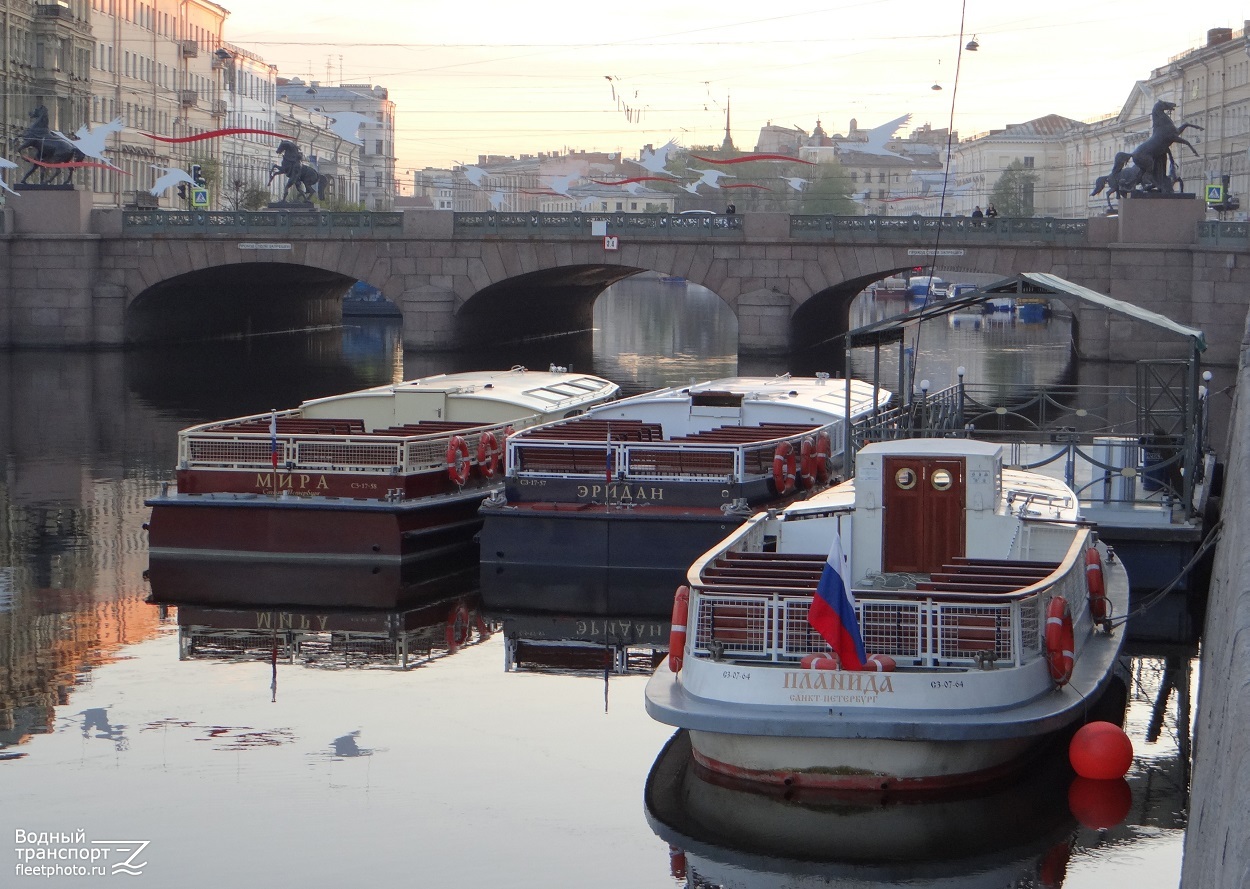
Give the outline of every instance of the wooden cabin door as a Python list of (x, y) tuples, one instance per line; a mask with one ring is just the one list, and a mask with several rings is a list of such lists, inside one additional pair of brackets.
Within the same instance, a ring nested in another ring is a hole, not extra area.
[(965, 552), (965, 461), (961, 458), (936, 458), (885, 456), (883, 466), (883, 572), (931, 573)]

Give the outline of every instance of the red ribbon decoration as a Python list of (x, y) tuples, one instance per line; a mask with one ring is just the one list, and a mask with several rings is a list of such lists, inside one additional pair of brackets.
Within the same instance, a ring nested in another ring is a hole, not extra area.
[(253, 134), (266, 135), (285, 140), (295, 141), (293, 137), (283, 134), (260, 129), (246, 128), (225, 128), (211, 131), (196, 135), (181, 137), (165, 137), (150, 133), (142, 133), (140, 134), (161, 142), (173, 144), (179, 144), (200, 141), (216, 137), (239, 134)]
[(754, 154), (735, 158), (722, 160), (690, 155), (697, 161), (719, 165), (729, 165), (755, 161), (773, 160), (815, 165), (815, 162), (807, 161), (794, 157), (772, 154)]
[(623, 185), (636, 182), (655, 181), (660, 181), (672, 183), (680, 182), (676, 179), (671, 177), (658, 177), (642, 176), (613, 181), (589, 180), (594, 183), (607, 186), (612, 185)]

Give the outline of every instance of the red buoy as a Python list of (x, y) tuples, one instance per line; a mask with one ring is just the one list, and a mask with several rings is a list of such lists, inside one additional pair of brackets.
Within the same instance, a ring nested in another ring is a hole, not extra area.
[(1102, 562), (1099, 552), (1093, 545), (1086, 550), (1086, 577), (1089, 596), (1091, 615), (1095, 621), (1104, 621), (1108, 615), (1108, 602), (1106, 596)]
[(1121, 823), (1129, 813), (1132, 801), (1132, 791), (1126, 779), (1100, 780), (1077, 776), (1071, 783), (1068, 796), (1069, 808), (1075, 818), (1084, 826), (1096, 830), (1109, 829)]
[(1084, 725), (1074, 734), (1069, 747), (1069, 758), (1073, 768), (1081, 777), (1099, 780), (1121, 779), (1132, 765), (1133, 749), (1131, 739), (1120, 727), (1110, 722), (1096, 721)]
[(835, 656), (827, 652), (809, 654), (803, 657), (800, 663), (804, 669), (829, 670), (837, 670), (840, 666), (838, 661)]
[(894, 672), (896, 668), (896, 662), (891, 656), (883, 654), (873, 654), (868, 656), (864, 666), (865, 671), (874, 672)]
[(684, 651), (687, 635), (688, 610), (690, 595), (690, 590), (688, 586), (682, 585), (677, 588), (675, 595), (670, 634), (668, 660), (670, 668), (673, 672), (680, 672), (684, 661)]

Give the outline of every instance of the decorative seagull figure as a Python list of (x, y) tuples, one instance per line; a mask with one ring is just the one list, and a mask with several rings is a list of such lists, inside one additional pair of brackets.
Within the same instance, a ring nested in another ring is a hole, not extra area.
[(724, 171), (713, 169), (697, 169), (691, 168), (690, 172), (700, 174), (699, 184), (706, 184), (713, 188), (720, 188), (719, 179), (724, 178), (737, 178), (729, 174), (722, 172)]
[(794, 191), (802, 191), (809, 180), (799, 177), (783, 177), (783, 179)]
[(370, 116), (356, 112), (336, 112), (331, 119), (330, 130), (345, 140), (357, 145), (364, 145), (364, 140), (358, 136), (358, 131), (363, 123), (371, 120)]
[(505, 192), (497, 190), (488, 195), (488, 199), (493, 210), (499, 210), (505, 202)]
[(159, 196), (171, 187), (179, 183), (186, 183), (195, 187), (195, 180), (185, 171), (178, 168), (166, 168), (159, 165), (152, 165), (153, 169), (166, 171), (155, 181), (150, 193), (155, 196)]
[(482, 187), (485, 177), (489, 175), (488, 171), (476, 166), (460, 164), (467, 179), (476, 187)]
[(683, 189), (693, 195), (698, 195), (698, 187), (702, 184), (702, 180), (698, 180), (682, 186)]
[(592, 195), (580, 199), (577, 203), (578, 209), (583, 211), (589, 209), (592, 204), (596, 202), (596, 197)]
[(909, 113), (872, 129), (866, 132), (868, 137), (867, 142), (847, 142), (842, 144), (842, 150), (900, 158), (904, 156), (885, 148), (886, 142), (893, 138), (898, 129), (910, 120), (911, 114)]
[(574, 180), (580, 178), (578, 174), (573, 174), (544, 177), (541, 181), (549, 187), (554, 193), (570, 197), (569, 188)]
[(655, 151), (643, 151), (638, 162), (643, 168), (653, 173), (676, 176), (665, 169), (669, 153), (678, 146), (675, 139), (671, 139)]
[(56, 135), (70, 145), (78, 150), (85, 156), (109, 162), (104, 153), (107, 149), (105, 144), (109, 136), (124, 129), (124, 125), (120, 117), (93, 130), (85, 125), (79, 128), (72, 139), (57, 131), (53, 131)]
[[(16, 164), (0, 156), (0, 170), (7, 169), (14, 169), (18, 166)], [(17, 193), (0, 176), (0, 187), (12, 194), (17, 195)]]

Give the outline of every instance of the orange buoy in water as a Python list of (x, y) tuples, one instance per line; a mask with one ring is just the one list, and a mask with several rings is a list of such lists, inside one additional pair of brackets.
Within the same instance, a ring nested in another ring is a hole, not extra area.
[(682, 585), (676, 589), (671, 622), (668, 659), (670, 669), (674, 672), (680, 672), (684, 659), (684, 651), (687, 635), (688, 608), (690, 591), (688, 586)]
[(1077, 776), (1071, 783), (1068, 795), (1069, 808), (1075, 818), (1086, 827), (1099, 830), (1112, 828), (1121, 823), (1128, 814), (1132, 803), (1132, 791), (1126, 779), (1101, 780)]
[(1131, 767), (1133, 757), (1133, 746), (1130, 738), (1120, 727), (1110, 722), (1096, 721), (1082, 726), (1074, 735), (1069, 746), (1069, 758), (1073, 768), (1081, 777), (1099, 780), (1121, 779)]

